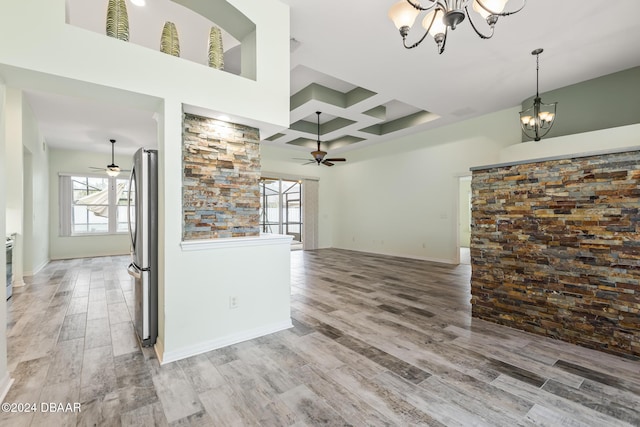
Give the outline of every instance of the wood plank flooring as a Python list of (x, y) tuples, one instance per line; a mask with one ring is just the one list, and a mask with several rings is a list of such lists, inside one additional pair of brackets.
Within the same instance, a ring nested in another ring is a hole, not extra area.
[(294, 328), (160, 367), (152, 349), (138, 347), (131, 320), (133, 291), (126, 271), (127, 257), (110, 257), (53, 262), (16, 292), (8, 304), (8, 362), (15, 382), (4, 402), (18, 403), (40, 402), (81, 403), (81, 412), (0, 413), (1, 426), (255, 426), (415, 426), (640, 426), (640, 363), (470, 318), (469, 265), (454, 266), (339, 250), (292, 251), (292, 315)]

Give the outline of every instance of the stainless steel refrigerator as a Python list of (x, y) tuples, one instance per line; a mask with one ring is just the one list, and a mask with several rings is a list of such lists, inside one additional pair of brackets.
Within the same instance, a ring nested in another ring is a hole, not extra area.
[(131, 239), (131, 262), (128, 268), (128, 272), (132, 277), (134, 288), (134, 324), (136, 332), (143, 346), (150, 346), (155, 344), (158, 331), (158, 231), (158, 193), (157, 150), (139, 149), (134, 155), (129, 185), (129, 201), (128, 212), (129, 232)]

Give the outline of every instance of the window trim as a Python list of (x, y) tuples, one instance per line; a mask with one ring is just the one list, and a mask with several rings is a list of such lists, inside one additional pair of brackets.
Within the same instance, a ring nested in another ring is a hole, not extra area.
[[(97, 173), (59, 173), (59, 237), (66, 237), (108, 236), (128, 234), (128, 230), (118, 231), (117, 214), (118, 204), (116, 187), (118, 180), (128, 180), (128, 178), (122, 176), (112, 177)], [(73, 196), (73, 177), (107, 179), (109, 192), (108, 193), (108, 231), (92, 232), (73, 232), (72, 213), (74, 207)]]
[[(260, 194), (260, 213), (259, 224), (261, 233), (270, 233), (266, 228), (268, 226), (277, 226), (278, 231), (271, 231), (271, 233), (292, 235), (298, 234), (300, 240), (293, 240), (294, 243), (304, 243), (304, 208), (303, 203), (304, 185), (304, 181), (300, 179), (292, 179), (267, 176), (264, 175), (259, 178)], [(278, 223), (264, 222), (267, 217), (265, 202), (268, 196), (277, 196), (278, 200)], [(288, 197), (290, 194), (298, 194), (298, 199), (292, 199), (299, 204), (298, 222), (293, 221), (289, 222)], [(273, 181), (278, 183), (278, 190), (268, 189), (275, 194), (266, 195), (264, 192), (267, 188), (264, 181)], [(300, 232), (292, 234), (288, 233), (289, 225), (297, 225)], [(298, 190), (296, 193), (289, 193), (290, 190), (297, 186)], [(287, 188), (284, 187), (284, 182), (293, 184)]]

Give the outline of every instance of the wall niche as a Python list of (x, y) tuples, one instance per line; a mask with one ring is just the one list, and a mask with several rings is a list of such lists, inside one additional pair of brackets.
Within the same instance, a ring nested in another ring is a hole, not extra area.
[(183, 240), (195, 240), (255, 236), (259, 235), (259, 219), (260, 197), (259, 193), (260, 163), (259, 130), (251, 127), (185, 113), (183, 117)]
[(633, 359), (640, 360), (640, 151), (627, 151), (573, 158), (567, 158), (474, 168), (472, 182), (472, 226), (471, 249), (472, 271), (471, 287), (473, 316), (490, 321)]

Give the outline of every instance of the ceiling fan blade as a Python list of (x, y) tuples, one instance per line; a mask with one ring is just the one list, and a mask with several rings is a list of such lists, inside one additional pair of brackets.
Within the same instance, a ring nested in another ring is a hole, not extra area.
[(308, 158), (293, 158), (291, 159), (295, 160), (310, 161), (310, 159)]
[(336, 162), (342, 162), (347, 160), (344, 158), (329, 158), (324, 160), (327, 160), (325, 161)]
[[(88, 168), (95, 171), (105, 172), (106, 170), (106, 168), (104, 167), (93, 167), (89, 166)], [(131, 170), (125, 169), (120, 169), (120, 172), (131, 172)]]
[(334, 164), (327, 160), (325, 160), (321, 162), (323, 163), (323, 164), (327, 166), (333, 166)]
[(307, 162), (302, 164), (303, 165), (313, 164), (317, 162), (315, 160), (311, 160)]

